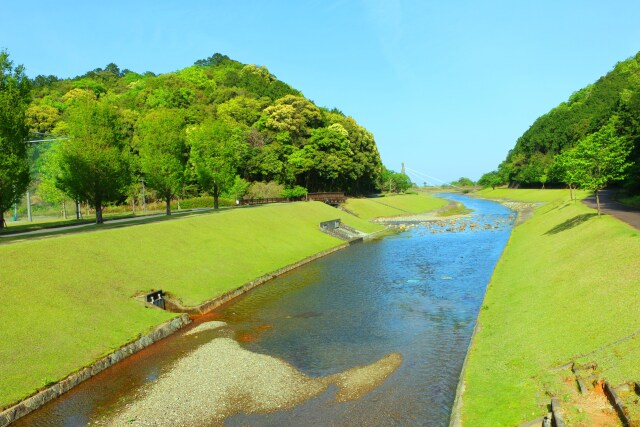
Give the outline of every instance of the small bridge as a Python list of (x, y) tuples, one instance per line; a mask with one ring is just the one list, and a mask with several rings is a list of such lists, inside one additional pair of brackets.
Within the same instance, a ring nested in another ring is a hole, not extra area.
[(344, 193), (338, 192), (324, 192), (322, 193), (311, 193), (307, 194), (307, 201), (320, 201), (330, 205), (338, 205), (345, 202), (347, 198)]

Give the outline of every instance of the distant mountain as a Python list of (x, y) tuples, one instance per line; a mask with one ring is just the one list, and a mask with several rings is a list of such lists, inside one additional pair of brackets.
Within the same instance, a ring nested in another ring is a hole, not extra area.
[[(373, 135), (354, 120), (336, 109), (331, 110), (317, 106), (299, 91), (279, 80), (265, 67), (241, 63), (218, 53), (208, 58), (196, 61), (194, 65), (175, 72), (157, 75), (151, 72), (140, 74), (111, 64), (71, 79), (59, 79), (55, 76), (38, 76), (33, 79), (33, 100), (27, 114), (30, 131), (64, 135), (68, 134), (67, 112), (75, 100), (87, 98), (106, 100), (117, 110), (123, 124), (121, 131), (124, 137), (134, 141), (139, 119), (158, 109), (180, 110), (193, 126), (211, 120), (241, 136), (243, 142), (242, 157), (236, 171), (237, 175), (247, 181), (275, 181), (288, 187), (299, 185), (311, 191), (345, 191), (351, 193), (365, 193), (375, 190), (382, 166)], [(34, 155), (36, 167), (40, 156), (49, 147), (41, 144)]]
[(633, 142), (634, 148), (629, 158), (636, 163), (627, 173), (627, 177), (621, 184), (631, 191), (636, 192), (640, 190), (640, 52), (634, 57), (618, 63), (613, 70), (590, 85), (572, 94), (569, 99), (536, 120), (532, 125), (517, 141), (514, 148), (510, 150), (505, 161), (500, 164), (498, 170), (485, 175), (480, 182), (490, 185), (490, 182), (524, 186), (559, 185), (560, 180), (555, 168), (554, 161), (556, 155), (575, 146), (577, 142), (600, 129), (611, 120), (615, 123), (617, 133)]

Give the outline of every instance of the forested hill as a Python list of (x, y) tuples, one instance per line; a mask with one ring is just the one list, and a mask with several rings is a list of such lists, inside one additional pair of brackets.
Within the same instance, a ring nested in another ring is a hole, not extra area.
[(559, 184), (563, 183), (562, 170), (555, 156), (576, 146), (578, 142), (589, 136), (603, 130), (608, 125), (615, 129), (615, 134), (629, 141), (634, 146), (628, 160), (636, 164), (627, 170), (625, 179), (621, 182), (629, 191), (637, 192), (640, 188), (640, 76), (640, 52), (636, 56), (619, 63), (609, 73), (590, 85), (572, 94), (569, 99), (536, 120), (533, 124), (517, 141), (514, 148), (508, 153), (506, 160), (501, 163), (498, 170), (484, 175), (481, 179), (481, 183), (486, 185), (513, 184), (528, 186), (535, 186)]
[[(164, 132), (163, 125), (183, 129), (187, 136), (184, 156), (192, 167), (186, 171), (185, 188), (194, 188), (203, 182), (198, 174), (203, 169), (215, 170), (219, 177), (234, 175), (248, 182), (273, 181), (290, 188), (301, 186), (311, 191), (345, 191), (349, 193), (363, 193), (374, 191), (382, 166), (373, 135), (354, 120), (336, 109), (330, 110), (317, 106), (299, 91), (279, 80), (263, 66), (243, 64), (224, 55), (216, 54), (207, 59), (196, 61), (194, 65), (172, 73), (156, 75), (150, 72), (141, 74), (109, 64), (105, 69), (96, 69), (76, 78), (60, 80), (54, 76), (39, 76), (33, 79), (32, 103), (27, 111), (27, 121), (31, 131), (73, 136), (78, 134), (72, 123), (74, 105), (84, 101), (108, 104), (118, 115), (116, 122), (119, 137), (129, 141), (134, 159), (139, 146), (143, 146)], [(213, 176), (203, 177), (228, 187), (230, 181)], [(197, 147), (201, 162), (190, 161)], [(216, 141), (217, 146), (207, 146), (206, 141)]]

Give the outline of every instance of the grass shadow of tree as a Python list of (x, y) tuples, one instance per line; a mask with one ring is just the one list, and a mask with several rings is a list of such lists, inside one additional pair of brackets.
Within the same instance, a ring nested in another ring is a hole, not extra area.
[(578, 215), (572, 218), (567, 220), (562, 223), (555, 226), (546, 232), (545, 235), (550, 235), (557, 234), (563, 231), (571, 229), (598, 215), (595, 213), (584, 214)]

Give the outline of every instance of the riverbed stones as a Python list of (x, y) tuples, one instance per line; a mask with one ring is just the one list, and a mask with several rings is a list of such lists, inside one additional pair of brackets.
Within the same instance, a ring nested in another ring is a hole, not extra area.
[(188, 331), (184, 334), (185, 336), (197, 334), (204, 331), (214, 330), (222, 328), (228, 325), (226, 322), (218, 321), (208, 321), (210, 322), (205, 322), (199, 325)]
[(223, 337), (213, 339), (178, 361), (156, 381), (148, 385), (110, 419), (97, 420), (99, 425), (117, 426), (124, 425), (184, 426), (199, 425), (222, 425), (226, 417), (239, 413), (264, 413), (291, 408), (328, 390), (329, 384), (336, 384), (339, 390), (336, 399), (342, 401), (360, 398), (378, 386), (401, 365), (402, 357), (395, 352), (370, 365), (358, 367), (326, 378), (314, 378), (307, 376), (286, 362), (274, 357), (249, 351), (242, 347), (233, 339)]

